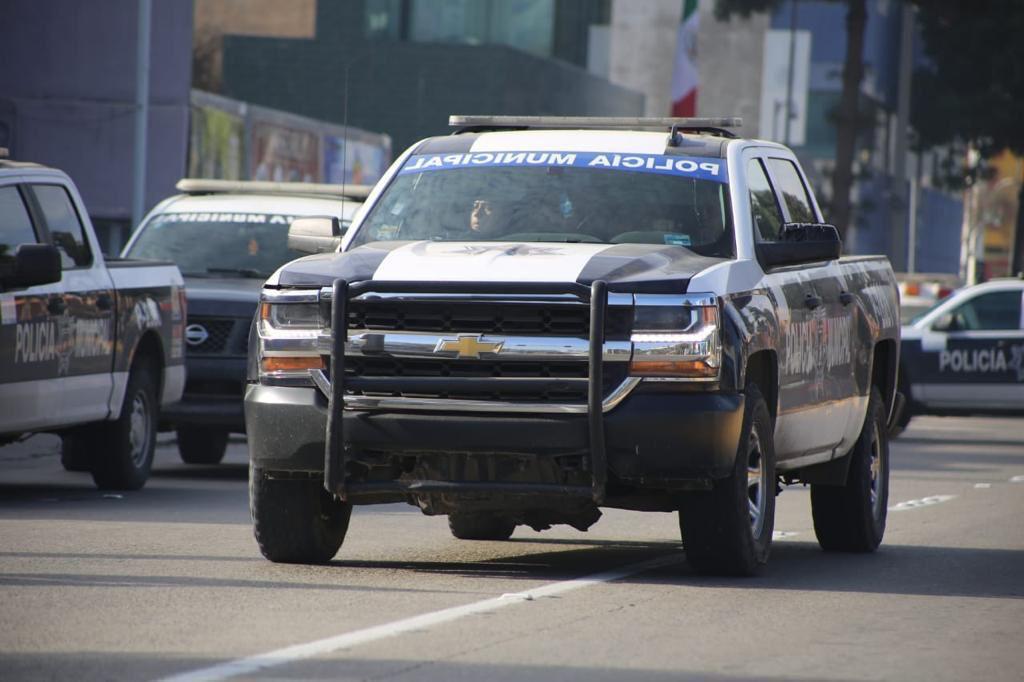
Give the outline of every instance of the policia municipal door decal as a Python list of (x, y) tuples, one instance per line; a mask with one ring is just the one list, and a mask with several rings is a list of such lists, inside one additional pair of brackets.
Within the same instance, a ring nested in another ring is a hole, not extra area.
[(951, 340), (947, 349), (940, 352), (938, 359), (938, 374), (954, 374), (959, 378), (976, 382), (1011, 381), (1024, 382), (1024, 343), (1013, 345), (1008, 344), (1004, 341), (999, 341), (992, 345), (979, 341), (956, 342)]

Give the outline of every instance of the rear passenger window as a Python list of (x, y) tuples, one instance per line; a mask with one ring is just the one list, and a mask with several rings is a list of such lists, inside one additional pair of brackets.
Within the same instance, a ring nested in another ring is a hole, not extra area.
[(756, 159), (752, 159), (748, 162), (747, 175), (752, 215), (756, 229), (761, 241), (772, 241), (777, 240), (783, 220), (782, 214), (777, 202), (774, 192), (760, 161)]
[(92, 262), (92, 257), (82, 224), (69, 195), (64, 187), (57, 185), (33, 185), (33, 190), (50, 234), (52, 242), (62, 253), (63, 266), (67, 268), (89, 266)]
[(0, 259), (12, 258), (19, 245), (27, 243), (37, 243), (37, 238), (26, 206), (17, 187), (13, 186), (0, 187)]
[(817, 222), (809, 195), (797, 170), (792, 161), (786, 159), (772, 158), (769, 162), (769, 168), (782, 196), (790, 215), (790, 222)]

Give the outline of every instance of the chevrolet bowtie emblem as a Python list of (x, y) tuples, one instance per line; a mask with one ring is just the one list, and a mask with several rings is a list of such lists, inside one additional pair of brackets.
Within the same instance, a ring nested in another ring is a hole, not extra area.
[(456, 352), (458, 358), (472, 358), (479, 359), (481, 352), (496, 353), (500, 352), (504, 342), (485, 342), (481, 340), (481, 335), (460, 335), (455, 339), (440, 338), (433, 352)]

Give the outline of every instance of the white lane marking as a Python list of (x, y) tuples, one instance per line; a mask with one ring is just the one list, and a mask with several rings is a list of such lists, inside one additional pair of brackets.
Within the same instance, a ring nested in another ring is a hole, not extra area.
[(903, 511), (913, 509), (930, 506), (954, 499), (956, 495), (935, 495), (918, 499), (900, 502), (893, 506), (889, 507), (888, 511), (893, 512)]
[(773, 531), (773, 540), (777, 540), (789, 538), (795, 536), (799, 534), (799, 532), (791, 531)]
[(1024, 483), (1024, 475), (1018, 475), (1011, 478), (1009, 482), (1016, 483)]
[(975, 489), (987, 489), (991, 488), (991, 484), (989, 483), (976, 483), (974, 486)]
[(403, 634), (451, 622), (467, 616), (495, 610), (504, 607), (621, 579), (642, 572), (681, 563), (685, 559), (681, 553), (624, 566), (620, 568), (575, 579), (553, 583), (523, 592), (511, 593), (477, 602), (423, 614), (302, 644), (295, 645), (164, 678), (160, 682), (192, 682), (222, 680), (243, 675), (251, 675), (262, 670)]

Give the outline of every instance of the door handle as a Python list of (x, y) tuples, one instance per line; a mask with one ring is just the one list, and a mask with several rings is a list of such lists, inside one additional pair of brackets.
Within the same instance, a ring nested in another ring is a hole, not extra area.
[(821, 297), (811, 293), (807, 293), (805, 296), (805, 303), (806, 307), (813, 310), (821, 306), (822, 302)]
[(853, 302), (854, 298), (853, 294), (846, 291), (842, 291), (839, 295), (839, 300), (842, 305), (846, 306)]
[(63, 297), (54, 297), (49, 299), (47, 307), (48, 312), (52, 315), (61, 315), (65, 312), (67, 307)]
[(109, 294), (103, 293), (96, 296), (95, 304), (98, 309), (104, 311), (110, 311), (113, 307), (113, 298)]

